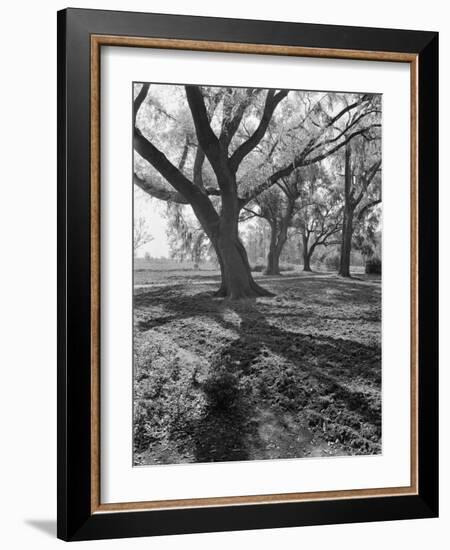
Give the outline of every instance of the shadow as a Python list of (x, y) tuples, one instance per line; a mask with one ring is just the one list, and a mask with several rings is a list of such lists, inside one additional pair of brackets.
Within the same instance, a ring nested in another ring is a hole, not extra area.
[(246, 460), (251, 458), (251, 443), (257, 436), (257, 426), (253, 418), (254, 414), (253, 405), (250, 396), (250, 388), (243, 383), (243, 376), (257, 356), (259, 348), (243, 340), (239, 339), (224, 348), (212, 358), (207, 376), (199, 383), (205, 402), (201, 415), (174, 427), (170, 436), (174, 439), (187, 438), (193, 446), (195, 462), (206, 462)]
[[(181, 294), (183, 288), (179, 286), (175, 287), (170, 285), (156, 289), (146, 289), (134, 295), (134, 302), (135, 322), (138, 330), (144, 331), (171, 323), (172, 321), (189, 318), (202, 315), (215, 317), (220, 316), (227, 307), (227, 303), (222, 299), (213, 297), (214, 292), (207, 292), (197, 293), (191, 296)], [(145, 313), (146, 308), (149, 308), (157, 306), (162, 310), (163, 314), (157, 316), (153, 315), (147, 316)]]
[(32, 519), (27, 519), (24, 523), (30, 526), (53, 538), (56, 538), (57, 529), (56, 526), (56, 520)]
[(215, 274), (204, 271), (202, 272), (192, 272), (188, 277), (181, 275), (171, 275), (167, 276), (167, 279), (172, 280), (184, 280), (188, 279), (190, 281), (203, 281), (207, 280), (208, 281), (221, 283), (222, 278), (220, 274)]
[[(381, 350), (379, 344), (369, 345), (353, 340), (313, 333), (297, 332), (275, 324), (277, 315), (272, 311), (281, 306), (277, 299), (230, 301), (212, 298), (207, 292), (190, 295), (173, 292), (170, 286), (166, 294), (163, 289), (147, 291), (134, 298), (137, 308), (155, 307), (164, 313), (153, 325), (151, 315), (142, 329), (200, 316), (206, 317), (227, 331), (237, 334), (237, 338), (230, 341), (215, 355), (211, 357), (207, 375), (197, 383), (204, 396), (205, 405), (200, 415), (174, 427), (171, 437), (178, 441), (187, 440), (193, 451), (196, 462), (206, 462), (255, 459), (255, 449), (261, 449), (268, 444), (262, 441), (256, 420), (260, 403), (266, 403), (272, 413), (281, 418), (285, 415), (293, 416), (298, 426), (305, 427), (324, 437), (324, 420), (332, 426), (328, 441), (338, 440), (352, 445), (351, 454), (363, 454), (379, 452), (379, 440), (381, 436)], [(239, 323), (227, 321), (230, 310), (239, 318)], [(349, 282), (333, 280), (333, 287), (349, 286)], [(300, 324), (308, 317), (315, 317), (301, 311), (298, 316)], [(367, 391), (361, 391), (355, 382), (362, 380)], [(262, 450), (257, 458), (269, 458)], [(367, 436), (361, 431), (364, 424)], [(287, 458), (283, 455), (270, 458)]]

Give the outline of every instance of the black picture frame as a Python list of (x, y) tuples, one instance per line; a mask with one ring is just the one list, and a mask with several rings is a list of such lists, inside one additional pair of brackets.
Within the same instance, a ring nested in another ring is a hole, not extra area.
[[(58, 431), (58, 537), (64, 540), (80, 540), (267, 528), (436, 517), (438, 513), (438, 159), (438, 33), (430, 32), (184, 16), (78, 9), (67, 9), (58, 12)], [(107, 35), (305, 47), (360, 51), (399, 52), (417, 55), (418, 65), (417, 133), (418, 137), (418, 381), (418, 491), (415, 495), (239, 505), (92, 513), (91, 408), (91, 225), (91, 150), (90, 146), (91, 112), (91, 35)]]

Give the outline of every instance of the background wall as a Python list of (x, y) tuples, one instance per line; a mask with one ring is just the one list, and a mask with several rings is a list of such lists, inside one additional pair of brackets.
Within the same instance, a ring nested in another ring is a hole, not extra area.
[[(0, 112), (1, 170), (0, 229), (2, 267), (0, 271), (0, 414), (1, 424), (0, 495), (1, 541), (4, 548), (52, 548), (63, 543), (55, 539), (56, 495), (56, 96), (56, 10), (66, 7), (65, 3), (54, 0), (39, 3), (28, 1), (6, 3), (2, 8)], [(446, 284), (441, 287), (441, 363), (444, 367), (441, 373), (441, 519), (431, 520), (300, 528), (267, 531), (164, 537), (150, 541), (154, 549), (197, 548), (294, 548), (311, 546), (316, 548), (377, 549), (399, 545), (413, 549), (444, 546), (442, 541), (450, 536), (449, 457), (449, 401), (447, 397), (449, 353), (445, 341), (448, 331), (449, 290)], [(366, 3), (359, 0), (299, 2), (289, 0), (246, 2), (232, 0), (222, 3), (200, 0), (189, 3), (182, 0), (155, 0), (148, 2), (108, 0), (89, 2), (78, 0), (75, 6), (82, 7), (231, 17), (430, 30), (441, 31), (441, 120), (449, 124), (450, 70), (450, 34), (445, 3), (438, 0), (399, 2), (388, 0)], [(450, 202), (448, 162), (445, 155), (450, 149), (449, 132), (441, 122), (441, 280), (446, 281), (449, 265), (448, 257), (449, 217), (444, 207)], [(149, 545), (149, 539), (84, 543), (84, 547), (143, 548)]]

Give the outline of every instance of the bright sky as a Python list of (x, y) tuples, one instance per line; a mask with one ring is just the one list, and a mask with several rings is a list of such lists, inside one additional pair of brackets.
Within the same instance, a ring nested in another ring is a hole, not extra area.
[(143, 256), (146, 252), (150, 253), (152, 257), (169, 257), (169, 251), (168, 241), (166, 233), (167, 221), (164, 215), (166, 207), (166, 203), (157, 199), (151, 197), (146, 194), (134, 184), (134, 216), (136, 220), (141, 217), (145, 219), (149, 233), (152, 235), (153, 239), (151, 242), (144, 245), (138, 250), (138, 256)]

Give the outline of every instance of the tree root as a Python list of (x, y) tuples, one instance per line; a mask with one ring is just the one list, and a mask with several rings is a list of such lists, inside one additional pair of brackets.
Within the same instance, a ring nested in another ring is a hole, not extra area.
[(239, 289), (229, 292), (225, 284), (223, 282), (218, 290), (212, 295), (217, 298), (224, 298), (232, 301), (237, 300), (248, 299), (260, 297), (272, 297), (276, 295), (262, 287), (252, 280), (247, 288), (243, 289)]

